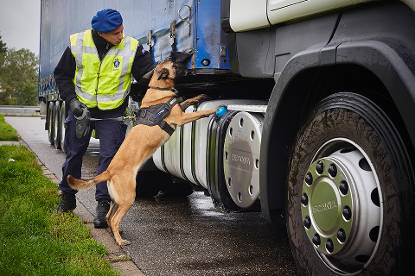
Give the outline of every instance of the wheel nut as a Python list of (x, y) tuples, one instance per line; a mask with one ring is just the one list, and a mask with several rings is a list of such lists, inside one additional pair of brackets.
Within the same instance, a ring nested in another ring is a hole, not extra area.
[(328, 239), (326, 243), (326, 248), (328, 251), (328, 252), (332, 253), (334, 250), (334, 245), (332, 240), (330, 239)]
[(317, 165), (316, 166), (316, 171), (320, 174), (322, 174), (324, 169), (324, 166), (322, 161), (318, 161)]
[(314, 245), (319, 246), (321, 241), (320, 238), (321, 237), (317, 234), (315, 234), (312, 239), (312, 241)]
[(311, 185), (313, 181), (313, 178), (310, 172), (308, 172), (305, 177), (305, 182), (309, 185)]
[(308, 203), (308, 198), (307, 194), (304, 193), (301, 198), (301, 203), (306, 206)]
[(343, 215), (346, 220), (350, 220), (352, 215), (352, 213), (349, 207), (347, 206), (346, 205), (343, 209)]
[(329, 168), (328, 169), (328, 173), (331, 175), (329, 176), (335, 177), (337, 174), (337, 166), (336, 168), (335, 164), (330, 164)]
[(309, 216), (306, 216), (303, 223), (306, 228), (309, 229), (311, 225), (311, 220)]
[(342, 181), (341, 182), (339, 188), (341, 193), (344, 195), (346, 195), (348, 192), (348, 183), (344, 180)]
[(339, 229), (337, 233), (337, 237), (340, 242), (344, 242), (346, 239), (346, 234), (344, 230), (343, 229)]

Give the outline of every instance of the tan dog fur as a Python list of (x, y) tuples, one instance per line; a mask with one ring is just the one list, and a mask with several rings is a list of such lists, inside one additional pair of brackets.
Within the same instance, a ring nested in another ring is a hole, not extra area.
[[(68, 175), (67, 179), (70, 186), (74, 189), (78, 190), (88, 188), (94, 186), (100, 182), (107, 181), (108, 190), (113, 202), (107, 215), (107, 222), (113, 233), (117, 244), (121, 246), (130, 244), (130, 242), (121, 238), (119, 230), (121, 221), (134, 202), (136, 194), (136, 176), (139, 169), (147, 159), (151, 157), (156, 150), (170, 138), (168, 134), (158, 126), (149, 126), (140, 124), (132, 128), (128, 134), (106, 170), (101, 174), (90, 180), (81, 180)], [(174, 89), (176, 74), (176, 65), (171, 61), (166, 61), (157, 65), (148, 87), (154, 87), (148, 89), (142, 101), (141, 107), (147, 107), (158, 104), (167, 102), (175, 95), (174, 91), (164, 89)], [(171, 113), (164, 120), (173, 128), (213, 114), (216, 111), (212, 109), (189, 113), (182, 112), (186, 107), (196, 103), (204, 99), (204, 95), (200, 95), (187, 100), (178, 105), (173, 106)]]

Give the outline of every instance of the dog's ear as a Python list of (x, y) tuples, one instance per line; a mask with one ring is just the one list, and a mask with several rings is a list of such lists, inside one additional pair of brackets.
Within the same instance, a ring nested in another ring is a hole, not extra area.
[(157, 73), (159, 73), (158, 80), (165, 79), (167, 79), (169, 76), (169, 70), (167, 68), (163, 68)]
[(154, 68), (152, 69), (146, 73), (142, 76), (142, 79), (146, 80), (150, 80), (152, 77), (154, 73)]

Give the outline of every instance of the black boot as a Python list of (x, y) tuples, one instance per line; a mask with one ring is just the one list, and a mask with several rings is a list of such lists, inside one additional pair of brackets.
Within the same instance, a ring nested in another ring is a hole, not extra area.
[(96, 216), (93, 221), (95, 229), (96, 228), (105, 228), (108, 226), (106, 220), (106, 216), (110, 208), (110, 202), (105, 200), (101, 200), (100, 202), (99, 200), (96, 209)]
[(69, 212), (75, 209), (76, 207), (76, 199), (74, 194), (62, 193), (60, 197), (60, 203), (59, 203), (57, 211), (61, 213), (65, 212)]

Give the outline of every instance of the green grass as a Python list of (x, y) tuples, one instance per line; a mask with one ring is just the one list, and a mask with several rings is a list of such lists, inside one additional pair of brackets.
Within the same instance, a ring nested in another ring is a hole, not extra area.
[(111, 267), (110, 263), (103, 258), (107, 253), (103, 246), (90, 237), (89, 231), (80, 219), (71, 213), (57, 214), (56, 209), (59, 200), (56, 185), (42, 174), (41, 169), (32, 153), (23, 146), (0, 146), (0, 275), (118, 275)]
[(0, 114), (0, 141), (17, 141), (18, 139), (17, 133), (16, 133), (15, 129), (5, 122), (4, 115)]

